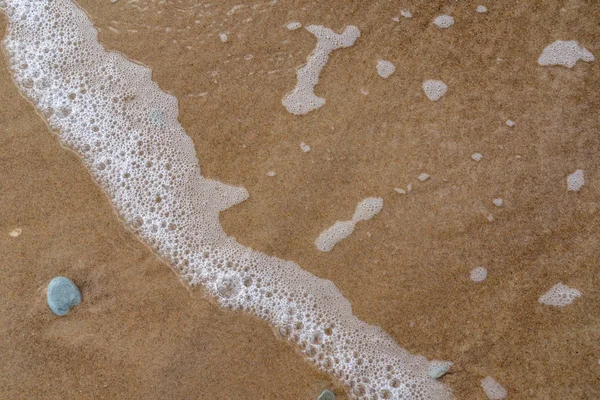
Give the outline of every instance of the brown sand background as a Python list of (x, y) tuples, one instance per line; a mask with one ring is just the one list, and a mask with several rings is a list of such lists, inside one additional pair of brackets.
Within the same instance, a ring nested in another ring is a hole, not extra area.
[[(600, 278), (598, 273), (600, 197), (600, 63), (578, 63), (573, 69), (540, 67), (535, 63), (543, 48), (556, 39), (577, 40), (600, 59), (600, 8), (595, 0), (485, 2), (488, 14), (475, 13), (476, 1), (371, 2), (345, 1), (250, 2), (227, 15), (237, 2), (228, 0), (215, 3), (83, 0), (79, 4), (91, 15), (103, 44), (149, 66), (161, 88), (180, 99), (180, 121), (194, 141), (204, 176), (248, 188), (251, 199), (221, 214), (224, 230), (251, 248), (297, 262), (312, 273), (335, 282), (361, 319), (380, 326), (411, 352), (456, 362), (452, 372), (443, 378), (461, 399), (485, 399), (478, 381), (490, 374), (508, 389), (510, 399), (600, 399)], [(0, 72), (0, 271), (0, 399), (315, 399), (322, 388), (333, 387), (330, 378), (316, 372), (273, 334), (267, 325), (248, 316), (222, 311), (204, 299), (201, 290), (187, 290), (166, 266), (125, 229), (76, 156), (63, 148), (12, 83), (4, 56)], [(296, 83), (294, 68), (304, 63), (317, 41), (307, 30), (288, 31), (283, 25), (294, 20), (328, 26), (340, 32), (346, 24), (356, 24), (362, 33), (354, 47), (333, 52), (315, 92), (328, 100), (324, 107), (300, 118), (287, 113), (279, 101)], [(312, 243), (319, 233), (338, 219), (349, 219), (358, 201), (367, 196), (383, 196), (384, 209), (375, 219), (358, 224), (355, 233), (329, 253), (319, 253)], [(82, 289), (83, 303), (62, 319), (54, 316), (45, 303), (45, 286), (56, 275), (68, 276)], [(536, 299), (558, 281), (583, 291), (583, 297), (562, 310), (540, 305)], [(423, 79), (443, 79), (450, 88), (437, 104), (426, 99), (420, 87)], [(576, 169), (585, 169), (586, 185), (579, 193), (567, 193), (565, 177)], [(378, 58), (394, 62), (396, 73), (384, 81), (374, 71)], [(457, 24), (444, 31), (430, 23), (441, 12), (453, 15)], [(490, 271), (482, 285), (469, 281), (469, 271), (480, 264)], [(401, 8), (409, 8), (416, 18), (394, 22)], [(412, 193), (402, 196), (392, 189), (413, 183)], [(433, 176), (423, 184), (415, 178), (423, 171)], [(502, 196), (505, 206), (496, 209), (491, 200)], [(313, 148), (308, 154), (299, 150), (301, 140)], [(477, 164), (469, 156), (476, 151), (485, 157)], [(15, 227), (23, 229), (19, 238), (8, 236)], [(230, 35), (227, 44), (218, 40), (220, 31)], [(504, 124), (508, 118), (518, 122), (513, 129)]]

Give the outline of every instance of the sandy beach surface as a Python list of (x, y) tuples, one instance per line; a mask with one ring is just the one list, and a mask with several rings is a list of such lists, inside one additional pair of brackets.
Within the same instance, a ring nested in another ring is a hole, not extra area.
[[(509, 391), (509, 399), (600, 399), (600, 89), (600, 7), (593, 1), (484, 2), (489, 12), (476, 13), (477, 1), (314, 2), (310, 1), (236, 2), (81, 0), (105, 46), (149, 66), (159, 87), (179, 98), (180, 122), (194, 141), (204, 176), (248, 188), (250, 199), (220, 214), (225, 231), (247, 247), (296, 262), (310, 272), (333, 281), (352, 304), (356, 316), (381, 327), (409, 352), (456, 363), (443, 379), (460, 399), (486, 399), (479, 381), (491, 375)], [(191, 289), (125, 228), (74, 152), (66, 151), (14, 85), (3, 54), (0, 75), (0, 399), (315, 399), (323, 388), (331, 388), (344, 400), (344, 390), (303, 360), (264, 323), (249, 316), (221, 310), (204, 298), (201, 288)], [(296, 84), (295, 68), (303, 64), (317, 42), (306, 29), (287, 30), (290, 21), (327, 26), (339, 32), (348, 24), (356, 25), (362, 34), (353, 47), (332, 52), (315, 92), (328, 100), (322, 108), (300, 117), (288, 113), (280, 101)], [(355, 232), (326, 254), (313, 246), (318, 234), (337, 220), (348, 219), (359, 201), (370, 195), (384, 198), (383, 210), (374, 219), (357, 224)], [(578, 62), (574, 68), (542, 67), (536, 62), (544, 47), (558, 39), (578, 41), (597, 57), (595, 62)], [(84, 300), (65, 317), (54, 316), (46, 304), (45, 287), (57, 275), (67, 276), (79, 286)], [(538, 297), (559, 282), (582, 291), (582, 296), (565, 308), (540, 305)], [(425, 97), (421, 85), (425, 79), (441, 79), (449, 86), (444, 98), (434, 103)], [(567, 192), (566, 176), (578, 169), (585, 170), (585, 186), (578, 192)], [(376, 66), (379, 59), (391, 61), (397, 69), (387, 80), (377, 76)], [(431, 21), (445, 12), (457, 21), (450, 29), (438, 29)], [(482, 283), (471, 282), (469, 272), (478, 265), (488, 269), (488, 278)], [(403, 196), (393, 190), (410, 184), (413, 190)], [(410, 9), (414, 18), (400, 17), (400, 9)], [(1, 15), (0, 31), (4, 33), (8, 19)], [(484, 157), (477, 163), (470, 156), (478, 151)], [(432, 176), (422, 183), (417, 178), (422, 172)], [(311, 146), (309, 153), (301, 151), (301, 141)], [(502, 197), (501, 208), (492, 203)]]

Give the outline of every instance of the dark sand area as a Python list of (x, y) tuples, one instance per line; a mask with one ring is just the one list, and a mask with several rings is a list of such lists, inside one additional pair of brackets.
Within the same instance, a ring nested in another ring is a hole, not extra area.
[[(194, 141), (204, 176), (248, 188), (250, 199), (222, 213), (223, 228), (245, 246), (298, 263), (308, 271), (333, 281), (350, 301), (358, 318), (380, 326), (409, 352), (456, 363), (443, 379), (460, 399), (485, 399), (479, 380), (489, 374), (509, 390), (509, 399), (600, 399), (600, 51), (600, 7), (593, 1), (482, 2), (490, 12), (476, 14), (477, 1), (376, 2), (255, 2), (228, 13), (238, 2), (228, 0), (215, 3), (88, 0), (79, 2), (97, 26), (102, 44), (152, 68), (154, 81), (179, 99), (181, 123)], [(0, 70), (0, 289), (0, 399), (315, 399), (322, 388), (331, 387), (344, 399), (343, 390), (304, 361), (263, 322), (242, 314), (223, 311), (205, 299), (201, 289), (185, 287), (173, 272), (123, 226), (77, 156), (65, 150), (13, 84), (3, 55)], [(280, 100), (296, 84), (295, 68), (303, 64), (317, 42), (307, 30), (287, 31), (285, 23), (322, 24), (339, 32), (349, 23), (358, 26), (362, 34), (353, 47), (332, 53), (315, 92), (328, 100), (322, 108), (300, 117), (287, 113)], [(370, 195), (385, 198), (382, 213), (360, 225), (330, 253), (319, 253), (313, 243), (318, 234), (337, 220), (349, 219), (358, 201)], [(539, 66), (536, 61), (544, 47), (557, 39), (577, 40), (598, 58), (594, 63), (580, 62), (573, 68)], [(45, 287), (56, 274), (69, 277), (80, 287), (84, 301), (64, 318), (53, 316), (46, 303)], [(539, 305), (538, 297), (559, 281), (580, 290), (584, 295), (563, 309)], [(426, 79), (441, 79), (449, 86), (446, 95), (436, 103), (427, 100), (420, 85)], [(577, 169), (585, 170), (586, 185), (577, 193), (566, 191), (566, 176)], [(396, 73), (384, 81), (374, 70), (379, 58), (395, 63)], [(430, 24), (441, 13), (453, 14), (457, 24), (443, 31)], [(470, 281), (469, 271), (480, 264), (490, 271), (485, 283)], [(403, 7), (411, 10), (415, 18), (393, 21)], [(393, 191), (410, 183), (414, 189), (405, 196)], [(423, 171), (432, 176), (424, 183), (416, 179)], [(301, 152), (300, 141), (311, 145), (311, 152)], [(476, 151), (484, 155), (479, 163), (470, 158)], [(500, 196), (505, 201), (501, 208), (491, 202)], [(16, 227), (23, 231), (17, 238), (8, 235)], [(6, 17), (1, 16), (0, 31), (5, 31)], [(504, 123), (509, 118), (517, 123), (512, 129)], [(222, 32), (229, 34), (225, 44), (218, 37)]]

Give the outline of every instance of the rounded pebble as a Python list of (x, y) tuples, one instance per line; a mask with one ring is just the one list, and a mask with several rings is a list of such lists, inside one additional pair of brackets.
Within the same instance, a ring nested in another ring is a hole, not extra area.
[(64, 277), (55, 277), (49, 284), (47, 290), (47, 297), (48, 305), (55, 314), (59, 316), (63, 316), (67, 314), (72, 306), (75, 306), (81, 303), (81, 295), (79, 290), (75, 284), (70, 280)]
[(323, 390), (317, 399), (318, 400), (335, 400), (336, 397), (334, 393), (331, 391), (327, 389), (326, 389), (324, 390)]

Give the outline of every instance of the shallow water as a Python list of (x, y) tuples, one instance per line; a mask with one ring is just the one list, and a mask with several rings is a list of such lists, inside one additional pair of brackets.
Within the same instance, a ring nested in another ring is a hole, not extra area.
[[(362, 320), (379, 325), (410, 352), (455, 362), (453, 373), (444, 377), (458, 398), (485, 398), (478, 381), (489, 374), (509, 389), (509, 398), (594, 398), (599, 396), (598, 367), (598, 228), (598, 63), (579, 63), (572, 69), (539, 66), (536, 61), (543, 48), (556, 39), (577, 40), (598, 56), (598, 9), (575, 1), (561, 13), (559, 2), (544, 2), (543, 6), (489, 5), (487, 15), (474, 12), (475, 4), (409, 6), (415, 18), (392, 20), (400, 12), (396, 5), (295, 4), (279, 3), (240, 8), (228, 16), (235, 3), (225, 2), (206, 7), (183, 2), (164, 4), (116, 2), (79, 2), (100, 29), (100, 42), (152, 68), (154, 80), (179, 99), (181, 123), (194, 140), (204, 176), (247, 187), (250, 199), (220, 215), (225, 231), (256, 250), (295, 261), (314, 274), (334, 281)], [(61, 149), (29, 104), (20, 97), (5, 67), (0, 71), (4, 97), (0, 120), (4, 126), (2, 181), (3, 266), (10, 290), (3, 294), (3, 336), (12, 350), (0, 365), (9, 399), (26, 390), (55, 397), (62, 393), (81, 393), (81, 397), (162, 397), (171, 392), (177, 398), (315, 398), (330, 378), (318, 375), (258, 321), (217, 310), (193, 291), (189, 296), (168, 270), (118, 223), (106, 200), (73, 155)], [(315, 92), (328, 100), (323, 107), (301, 118), (288, 114), (280, 100), (295, 84), (295, 67), (304, 64), (316, 41), (306, 30), (287, 31), (285, 24), (295, 20), (341, 29), (351, 23), (362, 32), (355, 46), (332, 53)], [(329, 253), (319, 253), (312, 243), (323, 229), (351, 214), (358, 201), (367, 196), (384, 197), (384, 210), (375, 218), (357, 225), (355, 232)], [(84, 301), (69, 320), (54, 320), (40, 299), (43, 286), (56, 274), (69, 275), (81, 287)], [(543, 308), (536, 299), (559, 280), (582, 291), (583, 297), (564, 309)], [(424, 79), (442, 79), (450, 89), (436, 104), (426, 99), (420, 85)], [(586, 186), (578, 193), (566, 192), (566, 176), (577, 169), (586, 170)], [(448, 30), (437, 30), (430, 22), (442, 12), (452, 14), (457, 23)], [(378, 59), (392, 60), (397, 71), (385, 81), (376, 74)], [(487, 281), (477, 284), (469, 279), (470, 270), (481, 265), (488, 269)], [(410, 183), (414, 189), (405, 196), (393, 191)], [(17, 239), (7, 234), (17, 226), (24, 231)], [(432, 177), (423, 183), (416, 178), (424, 171)], [(301, 152), (300, 141), (311, 145), (311, 152)], [(470, 158), (476, 151), (484, 155), (479, 163)], [(228, 42), (220, 41), (220, 32), (228, 33)], [(505, 125), (507, 118), (517, 122), (512, 128)], [(491, 202), (503, 197), (502, 208)]]

